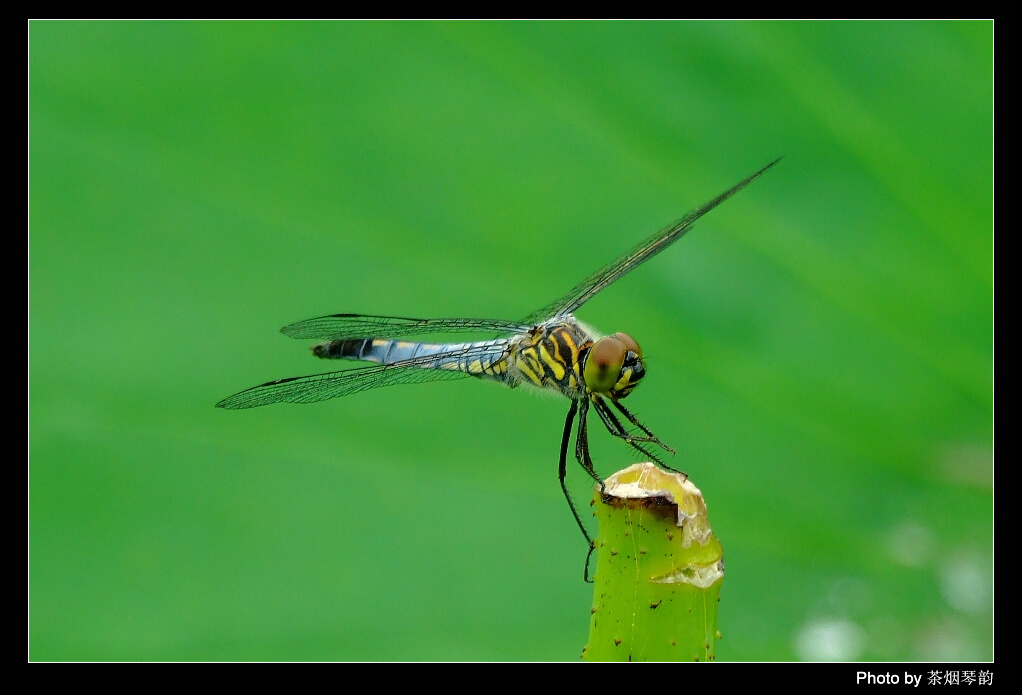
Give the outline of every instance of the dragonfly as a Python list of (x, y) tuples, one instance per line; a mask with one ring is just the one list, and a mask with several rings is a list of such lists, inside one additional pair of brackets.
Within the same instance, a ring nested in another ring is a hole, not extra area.
[[(574, 458), (587, 474), (603, 487), (589, 451), (587, 420), (590, 410), (595, 412), (609, 433), (663, 468), (680, 473), (664, 463), (658, 452), (675, 453), (621, 403), (647, 374), (642, 350), (635, 339), (621, 331), (604, 337), (576, 319), (574, 313), (599, 292), (661, 252), (687, 233), (696, 221), (754, 181), (778, 162), (778, 158), (639, 244), (571, 289), (566, 295), (519, 320), (456, 318), (425, 319), (343, 313), (299, 321), (279, 329), (287, 337), (322, 341), (310, 349), (319, 358), (368, 362), (365, 366), (268, 382), (232, 395), (215, 404), (219, 409), (245, 409), (279, 403), (309, 403), (318, 402), (390, 385), (428, 382), (470, 377), (499, 382), (511, 388), (526, 385), (559, 393), (570, 401), (560, 443), (558, 474), (560, 485), (575, 520), (589, 544), (589, 557), (595, 547), (566, 486), (567, 459), (573, 428), (575, 432)], [(454, 343), (422, 342), (408, 338), (462, 332), (498, 335), (493, 339)], [(585, 576), (588, 581), (588, 555)]]

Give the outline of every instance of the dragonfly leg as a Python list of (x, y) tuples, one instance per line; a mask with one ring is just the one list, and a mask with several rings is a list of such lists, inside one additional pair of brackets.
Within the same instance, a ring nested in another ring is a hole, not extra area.
[[(574, 420), (578, 410), (578, 401), (572, 399), (562, 436), (559, 461), (559, 482), (566, 500), (576, 522), (587, 541), (588, 549), (584, 570), (584, 580), (587, 584), (592, 582), (589, 576), (589, 566), (592, 554), (595, 548), (595, 543), (582, 522), (566, 486), (566, 468), (567, 452)], [(584, 417), (579, 424), (584, 423)]]
[(659, 444), (657, 440), (646, 437), (635, 437), (629, 434), (620, 421), (601, 398), (595, 397), (592, 403), (608, 431), (613, 435), (622, 439), (641, 454), (659, 465), (663, 465), (662, 459), (638, 442), (651, 442)]
[(579, 424), (576, 441), (576, 459), (586, 472), (597, 482), (601, 484), (601, 492), (605, 483), (595, 471), (594, 465), (589, 451), (588, 438), (587, 416), (589, 405), (589, 400), (581, 400), (579, 411)]
[(630, 422), (641, 430), (647, 437), (637, 438), (638, 441), (644, 441), (654, 443), (666, 451), (672, 454), (676, 453), (674, 449), (665, 444), (653, 433), (646, 427), (629, 411), (617, 400), (610, 400), (615, 408), (625, 416)]
[[(617, 400), (612, 400), (613, 405), (634, 425), (644, 432), (648, 436), (648, 440), (644, 438), (639, 441), (648, 441), (657, 445), (672, 454), (676, 453), (674, 449), (664, 444), (629, 411)], [(664, 463), (664, 462), (656, 458), (655, 462), (663, 468), (672, 472), (677, 473), (687, 478), (687, 473), (674, 468)], [(620, 424), (620, 423), (607, 408), (607, 414)]]

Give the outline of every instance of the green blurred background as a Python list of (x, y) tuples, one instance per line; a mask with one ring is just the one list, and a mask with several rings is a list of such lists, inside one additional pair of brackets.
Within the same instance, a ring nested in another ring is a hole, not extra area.
[[(580, 23), (30, 22), (29, 42), (29, 658), (37, 660), (576, 660), (587, 638), (592, 587), (581, 582), (585, 547), (557, 486), (557, 453), (567, 402), (472, 380), (390, 388), (319, 404), (227, 412), (212, 407), (220, 398), (268, 380), (330, 370), (277, 328), (292, 321), (334, 312), (518, 318), (546, 304), (622, 251), (782, 154), (779, 166), (702, 220), (688, 237), (587, 304), (579, 318), (602, 330), (635, 334), (647, 354), (650, 375), (627, 403), (678, 454), (673, 460), (703, 491), (728, 564), (720, 612), (719, 660), (986, 660), (992, 658), (992, 23), (970, 23)], [(599, 469), (607, 475), (637, 458), (593, 421), (591, 437)]]

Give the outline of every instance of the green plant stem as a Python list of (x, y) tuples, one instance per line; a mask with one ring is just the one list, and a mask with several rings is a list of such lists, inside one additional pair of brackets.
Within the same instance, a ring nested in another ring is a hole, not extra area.
[(723, 576), (722, 549), (709, 524), (702, 495), (684, 476), (665, 472), (650, 463), (636, 464), (609, 477), (602, 493), (597, 489), (594, 504), (599, 527), (596, 543), (597, 558), (589, 643), (583, 651), (583, 658), (590, 661), (713, 661), (717, 634), (717, 607)]

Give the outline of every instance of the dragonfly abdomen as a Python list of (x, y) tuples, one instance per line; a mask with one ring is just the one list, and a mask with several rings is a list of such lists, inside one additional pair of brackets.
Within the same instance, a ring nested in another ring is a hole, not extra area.
[(313, 354), (323, 359), (347, 359), (389, 364), (404, 363), (401, 367), (416, 367), (426, 369), (441, 369), (464, 372), (474, 376), (503, 380), (507, 369), (506, 354), (508, 340), (504, 339), (468, 343), (440, 344), (375, 338), (328, 341), (312, 347)]
[(421, 354), (409, 349), (423, 345), (403, 341), (372, 339), (348, 339), (346, 340), (335, 340), (315, 345), (312, 349), (313, 355), (325, 359), (347, 359), (369, 361), (385, 364), (389, 364), (401, 359), (407, 359), (419, 356)]

